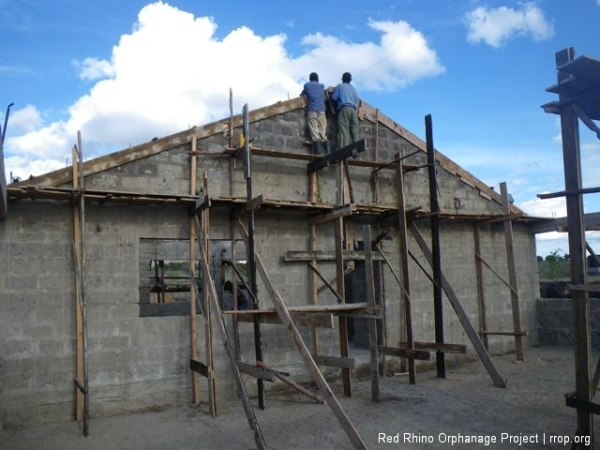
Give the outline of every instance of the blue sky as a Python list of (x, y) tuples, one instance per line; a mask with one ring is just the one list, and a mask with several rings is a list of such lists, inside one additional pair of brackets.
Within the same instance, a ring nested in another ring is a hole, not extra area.
[[(424, 137), (424, 115), (432, 114), (436, 148), (492, 187), (506, 181), (516, 204), (532, 216), (565, 216), (564, 200), (538, 200), (535, 195), (564, 189), (559, 117), (544, 113), (540, 106), (556, 98), (544, 90), (556, 82), (554, 54), (565, 47), (574, 47), (577, 55), (599, 57), (600, 0), (535, 0), (529, 1), (487, 0), (311, 1), (298, 2), (264, 1), (243, 2), (103, 0), (0, 0), (0, 113), (3, 121), (6, 106), (13, 101), (4, 149), (6, 174), (26, 178), (66, 166), (78, 130), (82, 131), (84, 156), (91, 158), (229, 115), (229, 87), (233, 90), (235, 113), (246, 103), (253, 109), (298, 95), (309, 73), (316, 70), (326, 85), (337, 85), (343, 72), (350, 71), (361, 97), (415, 134)], [(580, 123), (584, 187), (598, 186), (600, 145), (594, 134)], [(569, 251), (565, 235), (550, 233), (538, 236), (538, 255)], [(599, 211), (597, 194), (585, 196), (586, 213)], [(600, 247), (600, 240), (591, 232), (588, 237), (592, 247)]]

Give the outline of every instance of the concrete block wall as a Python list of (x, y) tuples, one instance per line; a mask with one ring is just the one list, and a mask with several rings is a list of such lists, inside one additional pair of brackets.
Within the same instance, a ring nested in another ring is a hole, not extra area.
[[(139, 239), (188, 239), (189, 221), (186, 207), (129, 206), (87, 204), (86, 208), (85, 272), (88, 313), (88, 358), (92, 415), (102, 415), (191, 400), (189, 317), (184, 316), (140, 317)], [(67, 203), (25, 200), (11, 203), (7, 220), (0, 223), (0, 293), (5, 313), (0, 318), (0, 419), (5, 423), (50, 418), (69, 421), (73, 413), (75, 360), (72, 231), (72, 211)], [(255, 214), (256, 248), (275, 287), (287, 305), (306, 305), (309, 301), (309, 269), (305, 263), (286, 263), (283, 258), (286, 250), (307, 250), (309, 245), (308, 222), (306, 215), (262, 211)], [(189, 143), (168, 151), (85, 178), (88, 188), (179, 195), (189, 195)], [(476, 329), (479, 323), (472, 224), (468, 222), (443, 222), (441, 235), (442, 267)], [(253, 158), (253, 195), (276, 199), (307, 201), (308, 184), (305, 163), (292, 160)], [(229, 193), (230, 156), (213, 154), (229, 146), (225, 135), (216, 135), (199, 141), (198, 150), (213, 153), (199, 157), (197, 186), (201, 192), (203, 173), (208, 171), (210, 196), (246, 196), (246, 183), (239, 160), (234, 171), (234, 193)], [(249, 134), (258, 136), (255, 146), (272, 150), (310, 152), (303, 110), (298, 110), (253, 124)], [(537, 269), (534, 240), (525, 226), (515, 224), (515, 245), (524, 329), (533, 330), (537, 284)], [(286, 330), (279, 326), (263, 325), (263, 348), (266, 363), (291, 373), (301, 381), (310, 378)], [(410, 268), (415, 340), (433, 341), (432, 284), (414, 263)], [(454, 197), (462, 198), (467, 211), (499, 211), (499, 205), (479, 196), (479, 192), (439, 168), (442, 207), (455, 206)], [(489, 330), (511, 330), (510, 291), (490, 273), (485, 275)], [(383, 270), (388, 322), (388, 346), (401, 342), (400, 325), (403, 316), (399, 287), (386, 266)], [(482, 255), (502, 273), (506, 273), (504, 237), (501, 224), (482, 228)], [(415, 147), (380, 125), (377, 140), (382, 160), (392, 160), (396, 153), (410, 154)], [(428, 205), (428, 182), (423, 170), (407, 174), (406, 183), (409, 206)], [(219, 395), (234, 394), (235, 390), (221, 342), (215, 329), (215, 355)], [(350, 166), (356, 203), (373, 203), (371, 169)], [(230, 240), (229, 210), (211, 208), (211, 239)], [(448, 302), (444, 299), (446, 342), (469, 343)], [(396, 206), (395, 170), (381, 170), (379, 203)], [(336, 168), (319, 172), (319, 196), (322, 202), (336, 202)], [(338, 330), (319, 330), (323, 354), (339, 354)], [(334, 231), (331, 223), (317, 226), (317, 247), (322, 250), (334, 250)], [(240, 324), (243, 361), (254, 361), (252, 325)], [(381, 244), (399, 273), (397, 237), (393, 233)], [(491, 338), (492, 352), (505, 352), (515, 348), (512, 339), (505, 337)], [(375, 125), (364, 121), (360, 129), (373, 149)], [(325, 262), (318, 265), (326, 279), (334, 278), (335, 264)], [(200, 361), (204, 359), (204, 322), (199, 316)], [(259, 297), (265, 306), (271, 306), (264, 285), (258, 280)], [(332, 293), (325, 291), (318, 296), (321, 303), (337, 303)], [(424, 153), (410, 157), (405, 163), (423, 165)], [(354, 240), (362, 241), (362, 224), (354, 225)], [(420, 248), (411, 240), (411, 252), (420, 256)], [(305, 342), (310, 342), (309, 330), (301, 329)], [(330, 133), (335, 134), (335, 121), (330, 117)], [(419, 226), (428, 240), (428, 225)], [(251, 391), (256, 383), (247, 383)]]
[[(564, 345), (574, 345), (574, 327), (572, 311), (572, 304), (573, 300), (569, 298), (540, 298), (537, 302), (537, 317), (539, 328), (539, 340), (541, 345), (563, 346)], [(596, 349), (600, 348), (600, 299), (591, 297), (590, 302), (591, 334), (592, 346)]]
[(0, 302), (2, 309), (0, 316), (0, 424), (15, 421), (41, 419), (55, 412), (50, 405), (58, 403), (58, 412), (66, 416), (71, 412), (70, 404), (57, 400), (71, 397), (74, 389), (73, 378), (74, 325), (73, 290), (72, 236), (70, 227), (70, 209), (58, 204), (41, 209), (33, 203), (23, 202), (17, 206), (25, 213), (13, 213), (17, 207), (11, 204), (11, 212), (5, 221), (0, 222)]
[[(440, 235), (442, 271), (458, 297), (475, 330), (480, 331), (479, 307), (475, 258), (475, 251), (472, 224), (443, 222)], [(535, 303), (539, 286), (532, 256), (536, 251), (527, 234), (516, 232), (515, 237), (515, 256), (518, 274), (517, 278), (520, 300), (522, 329), (530, 334), (524, 339), (529, 345), (537, 343), (537, 329)], [(413, 263), (410, 268), (413, 325), (416, 341), (434, 342), (433, 285), (417, 265)], [(492, 273), (484, 267), (484, 275), (487, 327), (489, 331), (513, 331), (510, 290)], [(508, 281), (508, 273), (503, 231), (500, 224), (481, 229), (481, 256)], [(473, 349), (445, 293), (443, 299), (445, 337), (447, 343), (468, 344), (469, 351), (473, 356)], [(394, 301), (401, 294), (390, 276), (386, 276), (386, 294), (389, 317), (402, 317), (401, 306)], [(490, 353), (504, 353), (514, 350), (514, 338), (505, 336), (489, 336)], [(418, 258), (420, 264), (429, 270), (429, 266), (416, 242), (410, 238), (409, 243), (410, 252)], [(397, 324), (389, 323), (388, 338), (400, 340)], [(418, 226), (426, 241), (430, 242), (428, 224), (419, 222)], [(383, 250), (395, 255), (397, 243), (384, 242)], [(391, 261), (398, 261), (396, 255)]]

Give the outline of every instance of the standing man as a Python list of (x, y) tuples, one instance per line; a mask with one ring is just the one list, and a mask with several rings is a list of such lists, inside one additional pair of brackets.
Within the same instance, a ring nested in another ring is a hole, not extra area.
[(305, 83), (304, 87), (300, 95), (306, 96), (307, 100), (307, 119), (310, 135), (313, 142), (313, 150), (315, 154), (320, 154), (324, 149), (325, 155), (330, 153), (326, 132), (327, 128), (327, 122), (325, 112), (325, 104), (324, 85), (319, 82), (318, 73), (312, 72), (309, 77), (309, 82)]
[(341, 135), (341, 146), (344, 147), (358, 141), (358, 117), (357, 113), (358, 103), (358, 96), (357, 91), (353, 85), (351, 85), (352, 77), (349, 72), (345, 72), (342, 76), (342, 82), (336, 86), (331, 96), (332, 100), (336, 103), (338, 119), (338, 128)]

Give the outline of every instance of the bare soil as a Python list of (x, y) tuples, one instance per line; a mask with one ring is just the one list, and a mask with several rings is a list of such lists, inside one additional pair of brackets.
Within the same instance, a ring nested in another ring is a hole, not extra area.
[[(340, 384), (335, 381), (331, 386), (346, 413), (368, 448), (437, 449), (550, 449), (571, 447), (565, 441), (572, 438), (576, 425), (575, 411), (565, 405), (565, 393), (574, 390), (573, 348), (568, 347), (526, 348), (526, 362), (516, 362), (513, 355), (495, 357), (494, 362), (499, 372), (508, 382), (506, 388), (496, 388), (480, 360), (458, 366), (448, 364), (446, 379), (438, 379), (434, 371), (418, 373), (416, 385), (410, 385), (405, 374), (380, 379), (381, 401), (376, 403), (371, 400), (371, 379), (355, 379), (353, 384), (354, 394), (352, 398), (343, 397)], [(51, 423), (0, 430), (0, 449), (93, 450), (125, 449), (130, 450), (195, 450), (199, 449), (248, 450), (257, 448), (240, 402), (234, 401), (220, 401), (218, 418), (208, 416), (206, 404), (196, 407), (185, 405), (121, 416), (92, 418), (89, 437), (83, 437), (80, 423)], [(268, 394), (266, 410), (255, 409), (263, 435), (269, 449), (291, 450), (295, 449), (310, 450), (349, 449), (353, 446), (328, 406), (319, 404), (290, 389)]]

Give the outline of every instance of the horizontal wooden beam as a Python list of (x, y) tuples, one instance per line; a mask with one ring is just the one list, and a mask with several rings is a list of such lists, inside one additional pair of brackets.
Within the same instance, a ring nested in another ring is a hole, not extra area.
[[(284, 260), (287, 262), (299, 262), (322, 261), (336, 261), (336, 256), (334, 251), (286, 251), (284, 255)], [(361, 251), (343, 250), (343, 260), (353, 260), (360, 261), (365, 260), (365, 252)], [(373, 254), (373, 260), (383, 260), (383, 257), (379, 254)]]
[[(275, 376), (304, 395), (309, 397), (322, 404), (324, 404), (325, 400), (317, 394), (302, 386), (293, 380), (289, 378), (289, 374), (285, 374), (280, 372), (274, 372)], [(256, 363), (258, 367), (266, 369), (271, 369), (261, 361), (257, 361)]]
[(211, 206), (211, 201), (209, 196), (205, 196), (204, 198), (200, 198), (196, 199), (195, 205), (189, 207), (188, 215), (191, 217), (195, 216), (200, 210), (209, 209)]
[(529, 332), (525, 331), (515, 332), (494, 331), (480, 331), (479, 333), (483, 335), (489, 335), (510, 336), (527, 336)]
[(399, 357), (408, 359), (427, 360), (431, 359), (430, 353), (428, 351), (422, 350), (402, 348), (395, 348), (384, 346), (379, 346), (378, 350), (382, 355)]
[[(561, 217), (559, 218), (548, 218), (537, 223), (530, 225), (530, 230), (532, 234), (537, 234), (556, 231), (561, 232), (567, 232), (567, 217)], [(600, 226), (600, 213), (589, 213), (584, 215), (585, 230), (587, 231), (599, 230)]]
[[(319, 313), (313, 312), (311, 313), (290, 313), (292, 319), (297, 326), (308, 327), (316, 327), (334, 329), (335, 327), (333, 314), (329, 313)], [(281, 321), (275, 311), (270, 313), (262, 314), (257, 315), (260, 323), (267, 324), (281, 325)], [(254, 322), (253, 316), (245, 314), (247, 315), (238, 315), (238, 322)]]
[(244, 213), (248, 213), (260, 209), (264, 201), (263, 195), (259, 195), (259, 196), (252, 199), (248, 202), (243, 210)]
[(600, 404), (592, 402), (588, 402), (580, 400), (575, 396), (575, 393), (565, 394), (566, 406), (569, 407), (574, 408), (578, 410), (600, 415)]
[(541, 199), (548, 199), (553, 198), (564, 197), (581, 194), (597, 193), (600, 192), (600, 187), (594, 187), (592, 188), (585, 188), (569, 190), (565, 190), (552, 193), (538, 194), (537, 197)]
[(193, 359), (190, 359), (190, 369), (194, 372), (199, 374), (206, 378), (209, 378), (209, 372), (208, 367), (204, 364), (200, 362)]
[(119, 191), (103, 191), (86, 189), (82, 191), (78, 189), (70, 188), (50, 188), (26, 186), (22, 187), (8, 187), (8, 192), (9, 198), (23, 198), (73, 201), (79, 195), (83, 192), (85, 202), (94, 202), (103, 203), (109, 201), (117, 203), (138, 204), (171, 205), (180, 206), (184, 205), (195, 206), (198, 199), (198, 196), (184, 195), (169, 195), (146, 193), (139, 193)]
[(366, 143), (365, 138), (334, 151), (330, 154), (310, 162), (307, 166), (307, 174), (309, 175), (322, 169), (330, 165), (332, 165), (350, 158), (356, 158), (359, 153), (366, 151)]
[(356, 366), (356, 360), (353, 358), (332, 356), (320, 355), (312, 355), (313, 359), (317, 365), (324, 366), (333, 367), (351, 370), (354, 370)]
[(250, 364), (240, 361), (236, 362), (238, 368), (241, 373), (251, 376), (255, 378), (273, 382), (275, 377), (274, 373), (269, 369), (262, 368), (255, 365)]
[(328, 222), (337, 219), (341, 217), (346, 217), (352, 215), (353, 211), (352, 205), (349, 204), (334, 208), (332, 211), (319, 214), (312, 216), (309, 220), (309, 225), (315, 225), (321, 223)]
[(567, 285), (566, 289), (570, 291), (575, 291), (594, 292), (600, 292), (600, 285), (592, 285), (588, 284), (586, 285)]
[[(347, 303), (343, 304), (321, 305), (290, 306), (286, 308), (289, 313), (323, 313), (330, 312), (334, 314), (341, 312), (348, 312), (366, 310), (368, 306), (366, 302), (362, 302), (360, 303)], [(223, 314), (235, 314), (240, 317), (244, 315), (265, 314), (269, 314), (276, 311), (273, 307), (268, 309), (244, 310), (233, 310), (223, 311)]]
[[(414, 342), (414, 348), (421, 350), (440, 351), (446, 353), (452, 353), (465, 354), (467, 351), (467, 346), (459, 344), (438, 343), (430, 342)], [(399, 345), (400, 348), (406, 348), (407, 344), (402, 341)]]

